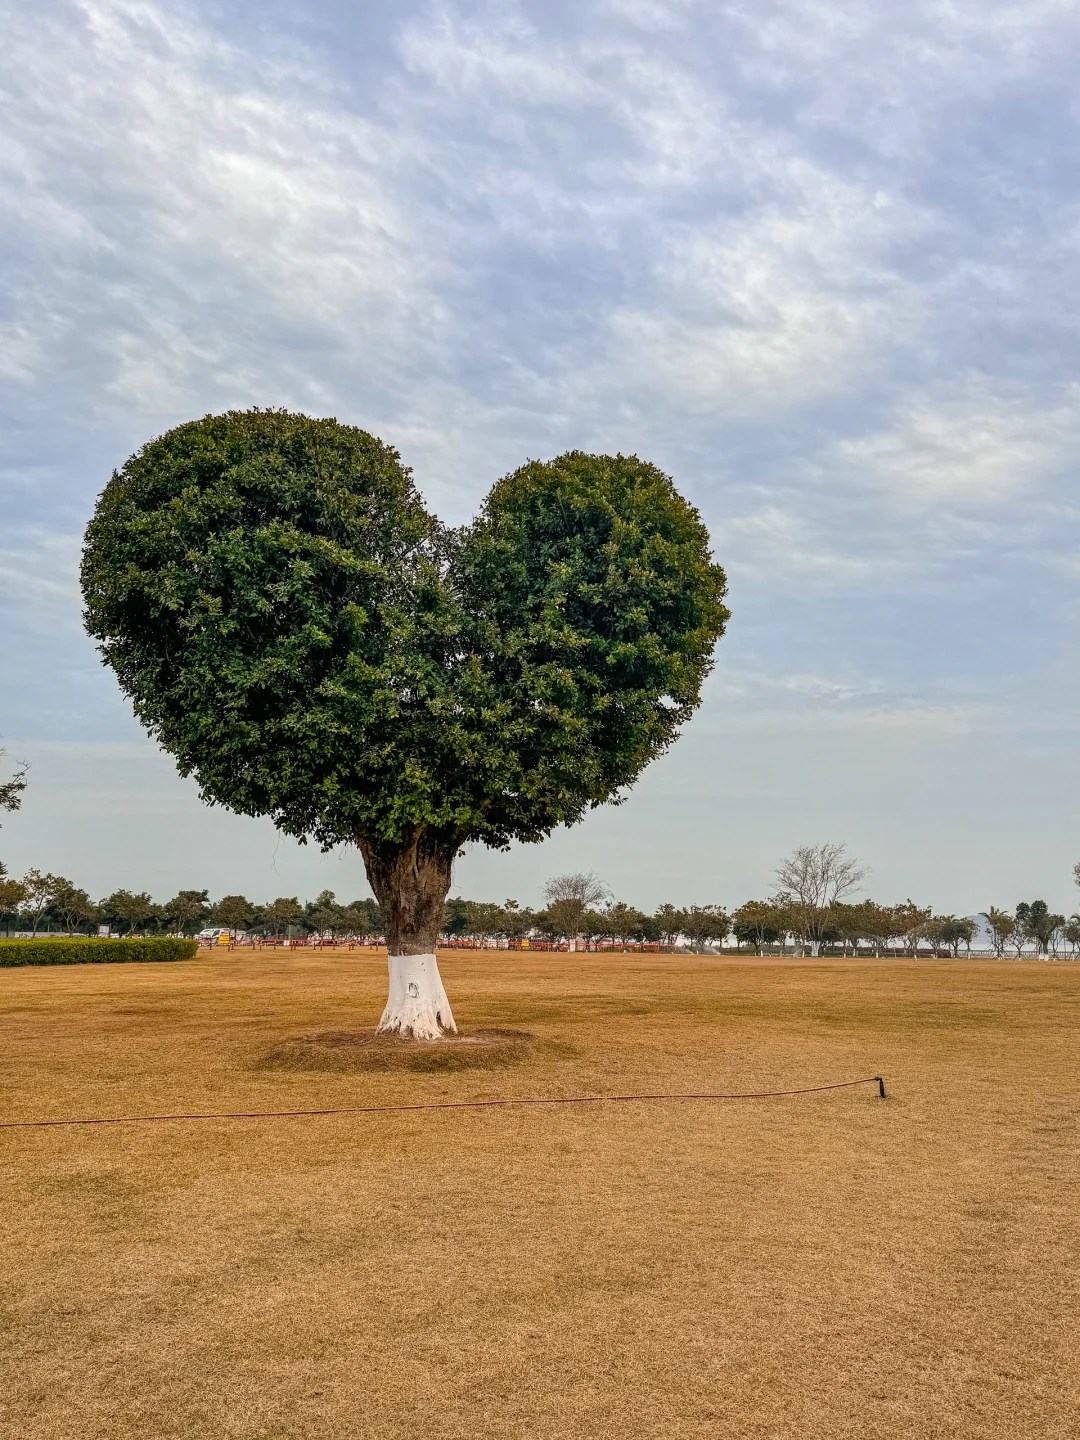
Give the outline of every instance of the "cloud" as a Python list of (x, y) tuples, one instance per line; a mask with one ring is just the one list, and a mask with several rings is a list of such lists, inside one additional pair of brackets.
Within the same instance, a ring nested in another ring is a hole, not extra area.
[(734, 701), (756, 701), (768, 696), (773, 701), (787, 697), (793, 700), (835, 703), (848, 703), (871, 694), (879, 695), (880, 683), (871, 682), (853, 683), (814, 673), (771, 674), (766, 672), (724, 665), (710, 680), (709, 689), (726, 703)]
[(1070, 0), (916, 0), (899, 7), (886, 0), (852, 0), (840, 5), (828, 0), (764, 0), (751, 6), (741, 2), (724, 4), (721, 11), (740, 31), (737, 49), (749, 78), (779, 90), (797, 88), (812, 98), (802, 112), (803, 118), (851, 124), (871, 139), (894, 141), (910, 133), (927, 105), (952, 103), (959, 94), (974, 95), (997, 92), (1003, 84), (1043, 73), (1076, 49), (1075, 9)]
[(342, 98), (300, 67), (267, 66), (215, 38), (181, 7), (166, 11), (140, 0), (86, 0), (70, 10), (15, 13), (6, 34), (4, 71), (8, 95), (8, 161), (1, 176), (10, 257), (28, 280), (9, 296), (17, 311), (14, 329), (28, 337), (19, 354), (18, 375), (24, 381), (63, 369), (73, 350), (100, 369), (94, 381), (101, 403), (167, 414), (183, 396), (246, 398), (290, 370), (313, 340), (346, 353), (360, 342), (394, 352), (402, 334), (438, 330), (439, 310), (420, 298), (439, 268), (439, 252), (423, 244), (390, 179), (402, 149), (395, 137), (343, 108)]
[(986, 728), (999, 717), (991, 706), (937, 705), (924, 702), (913, 702), (904, 705), (870, 707), (816, 706), (794, 709), (771, 707), (741, 714), (737, 711), (719, 722), (725, 733), (754, 735), (785, 734), (808, 736), (820, 734), (846, 733), (856, 738), (888, 733), (920, 739), (948, 739)]
[(912, 220), (896, 205), (820, 174), (802, 173), (782, 201), (772, 200), (746, 215), (708, 231), (694, 230), (673, 242), (659, 269), (652, 305), (623, 307), (610, 317), (610, 389), (629, 386), (661, 395), (665, 403), (690, 412), (755, 418), (793, 410), (819, 399), (846, 393), (921, 328), (924, 305), (916, 288), (888, 264), (883, 251)]
[(0, 538), (0, 614), (17, 612), (22, 620), (43, 633), (77, 629), (80, 600), (77, 577), (80, 537), (40, 528), (19, 527), (5, 530)]
[(800, 671), (770, 671), (733, 662), (720, 664), (708, 683), (713, 731), (812, 733), (840, 731), (871, 733), (890, 731), (946, 737), (984, 729), (1000, 720), (1003, 705), (978, 698), (949, 696), (948, 687), (936, 686), (937, 694), (904, 693), (881, 678), (853, 673), (842, 678), (824, 673)]
[(715, 527), (717, 548), (732, 578), (767, 588), (794, 583), (840, 588), (880, 582), (894, 573), (901, 560), (878, 552), (844, 549), (838, 542), (838, 537), (817, 526), (797, 510), (770, 503), (756, 510), (727, 518)]
[(976, 507), (1002, 503), (1034, 489), (1063, 470), (1075, 470), (1080, 439), (1080, 386), (1066, 386), (1048, 405), (999, 385), (975, 379), (903, 398), (887, 428), (843, 439), (834, 446), (830, 460), (837, 470), (856, 483), (879, 487), (900, 504), (924, 506), (945, 502)]
[[(484, 117), (501, 143), (469, 149), (471, 193), (483, 197), (499, 230), (546, 248), (589, 240), (609, 254), (610, 273), (592, 297), (588, 328), (557, 359), (568, 362), (562, 388), (568, 413), (609, 412), (614, 405), (654, 412), (658, 405), (704, 417), (784, 414), (820, 397), (840, 394), (922, 332), (926, 299), (896, 261), (902, 247), (928, 238), (936, 224), (932, 213), (873, 179), (865, 183), (813, 158), (784, 128), (739, 106), (731, 94), (634, 35), (587, 36), (574, 45), (546, 39), (514, 9), (494, 26), (441, 6), (432, 21), (415, 22), (407, 29), (403, 55), (412, 72), (435, 86), (425, 102), (448, 120)], [(666, 214), (664, 206), (688, 206), (690, 215)]]

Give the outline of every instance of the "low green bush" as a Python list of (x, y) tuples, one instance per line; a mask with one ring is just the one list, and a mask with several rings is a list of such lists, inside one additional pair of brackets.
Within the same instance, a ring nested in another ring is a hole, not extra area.
[(0, 967), (31, 965), (59, 965), (126, 962), (160, 962), (184, 960), (194, 957), (198, 949), (197, 940), (168, 937), (155, 937), (142, 939), (80, 938), (0, 940)]

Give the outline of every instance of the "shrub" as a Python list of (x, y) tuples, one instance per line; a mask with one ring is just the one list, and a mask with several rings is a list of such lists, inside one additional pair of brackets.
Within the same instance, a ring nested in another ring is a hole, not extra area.
[(193, 958), (198, 950), (197, 940), (166, 937), (141, 939), (74, 938), (70, 939), (0, 940), (0, 967), (31, 965), (64, 965), (94, 963), (178, 961)]

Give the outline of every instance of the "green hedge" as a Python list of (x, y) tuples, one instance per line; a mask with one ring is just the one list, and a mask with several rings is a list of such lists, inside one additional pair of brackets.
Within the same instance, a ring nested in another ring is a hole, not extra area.
[(168, 937), (141, 939), (111, 939), (105, 938), (19, 939), (0, 940), (0, 967), (31, 965), (64, 965), (93, 963), (178, 961), (193, 958), (198, 950), (197, 940)]

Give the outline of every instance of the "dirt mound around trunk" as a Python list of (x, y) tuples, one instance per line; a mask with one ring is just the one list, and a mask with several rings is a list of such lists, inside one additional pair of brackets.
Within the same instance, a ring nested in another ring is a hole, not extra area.
[(527, 1031), (493, 1028), (462, 1032), (433, 1041), (419, 1041), (394, 1035), (383, 1035), (372, 1030), (332, 1031), (291, 1038), (262, 1057), (261, 1067), (302, 1070), (443, 1072), (473, 1069), (496, 1069), (522, 1062), (533, 1049), (533, 1036)]

